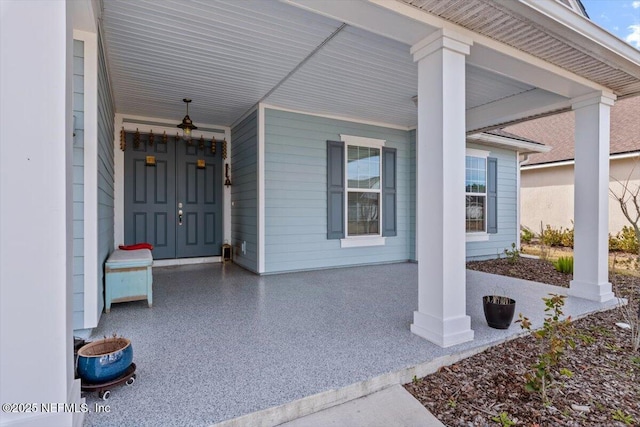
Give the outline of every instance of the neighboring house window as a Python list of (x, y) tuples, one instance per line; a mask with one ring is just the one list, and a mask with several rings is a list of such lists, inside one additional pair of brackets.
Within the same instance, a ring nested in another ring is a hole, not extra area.
[(346, 135), (341, 135), (342, 141), (327, 141), (327, 196), (327, 239), (341, 239), (341, 247), (368, 246), (385, 245), (385, 236), (396, 236), (396, 149), (385, 147), (383, 140)]
[(486, 240), (489, 234), (497, 233), (498, 228), (497, 221), (497, 159), (489, 156), (489, 152), (475, 149), (467, 149), (465, 164), (465, 227), (467, 234), (467, 240)]

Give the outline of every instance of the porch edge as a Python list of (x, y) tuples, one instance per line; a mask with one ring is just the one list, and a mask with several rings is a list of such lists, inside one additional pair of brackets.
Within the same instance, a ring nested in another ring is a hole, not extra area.
[(498, 341), (457, 354), (444, 356), (410, 367), (397, 371), (384, 374), (337, 389), (330, 390), (296, 400), (277, 406), (258, 411), (211, 425), (210, 427), (273, 427), (368, 395), (395, 385), (403, 385), (412, 381), (414, 376), (420, 378), (435, 372), (441, 367), (451, 365), (481, 352), (506, 340)]

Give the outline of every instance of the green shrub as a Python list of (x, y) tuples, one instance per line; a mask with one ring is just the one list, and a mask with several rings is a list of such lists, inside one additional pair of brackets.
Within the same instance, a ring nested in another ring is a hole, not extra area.
[(547, 224), (545, 229), (542, 232), (540, 237), (543, 244), (547, 246), (562, 246), (562, 228), (558, 229), (553, 228), (551, 225)]
[(609, 235), (609, 251), (619, 251), (631, 253), (638, 253), (639, 244), (635, 232), (633, 228), (629, 226), (624, 226), (621, 231), (614, 236)]
[(572, 274), (573, 272), (573, 264), (574, 260), (572, 256), (568, 256), (570, 257), (559, 257), (558, 260), (553, 263), (556, 270), (562, 273), (568, 274)]
[(549, 246), (564, 247), (573, 248), (574, 242), (574, 231), (573, 227), (566, 229), (562, 227), (558, 228), (555, 228), (548, 224), (547, 223), (546, 228), (541, 230), (540, 239), (543, 245)]
[(531, 230), (525, 226), (521, 226), (521, 242), (528, 243), (526, 244), (531, 243), (532, 239), (535, 237), (535, 233)]
[(514, 264), (516, 264), (519, 260), (520, 255), (520, 251), (516, 248), (516, 244), (512, 243), (511, 247), (513, 249), (509, 250), (505, 248), (504, 252), (509, 263)]
[[(572, 248), (574, 247), (574, 227), (569, 228), (563, 231), (561, 227), (561, 245), (565, 247)], [(573, 225), (573, 220), (572, 223)]]

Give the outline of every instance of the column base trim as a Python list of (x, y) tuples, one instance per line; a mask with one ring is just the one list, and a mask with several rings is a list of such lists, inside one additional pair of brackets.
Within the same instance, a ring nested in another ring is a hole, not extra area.
[(615, 294), (611, 291), (612, 287), (611, 283), (607, 282), (600, 284), (591, 283), (582, 281), (572, 280), (570, 283), (570, 287), (568, 291), (568, 295), (571, 296), (598, 302), (606, 302), (615, 298)]
[(421, 312), (414, 311), (414, 321), (410, 328), (411, 332), (441, 347), (447, 347), (474, 340), (474, 331), (470, 328), (471, 318), (467, 315), (443, 320)]

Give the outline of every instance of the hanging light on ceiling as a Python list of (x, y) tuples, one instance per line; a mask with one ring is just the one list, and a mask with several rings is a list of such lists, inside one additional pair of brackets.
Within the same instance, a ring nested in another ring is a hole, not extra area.
[(193, 125), (193, 123), (189, 116), (189, 104), (193, 100), (186, 98), (182, 99), (186, 104), (186, 115), (182, 120), (182, 124), (176, 125), (183, 130), (183, 139), (186, 141), (190, 141), (192, 137), (192, 131), (198, 128)]

